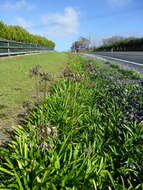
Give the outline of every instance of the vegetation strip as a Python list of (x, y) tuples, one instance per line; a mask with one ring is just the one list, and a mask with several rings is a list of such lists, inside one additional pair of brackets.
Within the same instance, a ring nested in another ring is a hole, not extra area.
[(125, 189), (143, 189), (143, 152), (142, 148), (143, 140), (143, 126), (142, 122), (143, 118), (142, 112), (143, 108), (143, 101), (142, 97), (143, 87), (143, 82), (141, 78), (132, 71), (130, 72), (108, 63), (104, 65), (91, 59), (87, 59), (79, 57), (73, 58), (69, 54), (69, 66), (63, 72), (63, 78), (57, 82), (42, 104), (34, 108), (35, 110), (30, 115), (22, 126), (14, 127), (14, 134), (11, 141), (7, 146), (0, 149), (1, 160), (0, 165), (0, 184), (1, 188), (24, 189), (28, 190), (33, 189), (37, 190), (40, 189), (66, 189), (70, 190), (87, 189), (114, 189), (118, 190)]

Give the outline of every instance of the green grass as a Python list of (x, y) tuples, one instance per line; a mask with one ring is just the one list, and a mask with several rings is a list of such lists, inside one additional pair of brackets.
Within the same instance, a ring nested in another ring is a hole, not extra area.
[[(111, 67), (115, 69), (120, 73), (121, 73), (124, 78), (126, 78), (139, 79), (139, 78), (142, 79), (143, 77), (140, 73), (134, 70), (126, 69), (125, 69), (121, 66), (114, 63), (109, 62), (110, 66)], [(108, 63), (107, 61), (106, 64)]]
[(58, 75), (62, 68), (66, 65), (67, 59), (67, 55), (63, 53), (49, 52), (51, 53), (29, 55), (23, 56), (12, 57), (8, 58), (0, 59), (0, 126), (5, 126), (14, 124), (15, 118), (18, 112), (20, 112), (22, 108), (21, 104), (25, 101), (34, 100), (35, 91), (34, 82), (29, 76), (29, 71), (32, 67), (36, 65), (40, 65), (42, 67), (43, 71), (50, 72), (56, 75)]

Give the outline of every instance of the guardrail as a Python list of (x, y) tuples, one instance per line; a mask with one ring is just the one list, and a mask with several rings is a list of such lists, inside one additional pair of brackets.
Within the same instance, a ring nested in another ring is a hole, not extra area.
[(0, 39), (0, 56), (10, 55), (21, 54), (34, 53), (46, 51), (50, 51), (54, 50), (54, 48), (49, 46), (42, 46), (37, 44), (25, 43), (13, 41), (10, 40)]

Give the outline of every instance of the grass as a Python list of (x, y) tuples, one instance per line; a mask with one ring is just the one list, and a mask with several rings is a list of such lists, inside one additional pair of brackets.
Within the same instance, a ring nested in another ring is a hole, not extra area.
[(63, 53), (49, 52), (49, 53), (33, 55), (21, 56), (8, 58), (0, 59), (0, 113), (0, 126), (9, 126), (14, 124), (16, 115), (22, 108), (21, 104), (25, 101), (34, 100), (35, 91), (34, 82), (29, 76), (29, 71), (32, 67), (36, 65), (40, 65), (44, 71), (54, 73), (52, 74), (58, 75), (63, 67), (66, 65), (67, 60), (67, 56)]
[(136, 115), (131, 119), (127, 113), (131, 110), (134, 114), (137, 111), (131, 108), (143, 108), (143, 102), (142, 95), (143, 89), (139, 79), (137, 85), (132, 82), (132, 74), (128, 76), (128, 80), (124, 83), (124, 75), (114, 68), (106, 66), (96, 61), (78, 58), (72, 59), (67, 70), (67, 74), (63, 73), (66, 77), (56, 83), (51, 92), (51, 95), (46, 98), (42, 105), (37, 106), (28, 118), (26, 124), (22, 126), (14, 127), (14, 134), (7, 146), (0, 149), (0, 185), (2, 189), (27, 190), (54, 190), (58, 189), (67, 190), (86, 190), (90, 189), (101, 190), (138, 190), (143, 189), (143, 150), (142, 146), (143, 142), (143, 131), (142, 126)]
[[(114, 68), (119, 72), (121, 73), (124, 78), (129, 78), (136, 79), (143, 78), (141, 74), (138, 72), (133, 70), (125, 69), (121, 66), (116, 64), (110, 63), (109, 61), (110, 67)], [(106, 65), (108, 63), (107, 61)]]

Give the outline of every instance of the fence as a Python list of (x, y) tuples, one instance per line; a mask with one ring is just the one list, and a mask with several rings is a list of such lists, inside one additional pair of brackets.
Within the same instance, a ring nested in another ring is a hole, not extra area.
[(2, 39), (0, 39), (0, 56), (5, 55), (19, 54), (32, 53), (47, 51), (55, 50), (53, 49), (55, 48), (48, 46), (43, 46), (36, 44), (31, 44), (19, 42), (13, 41)]

